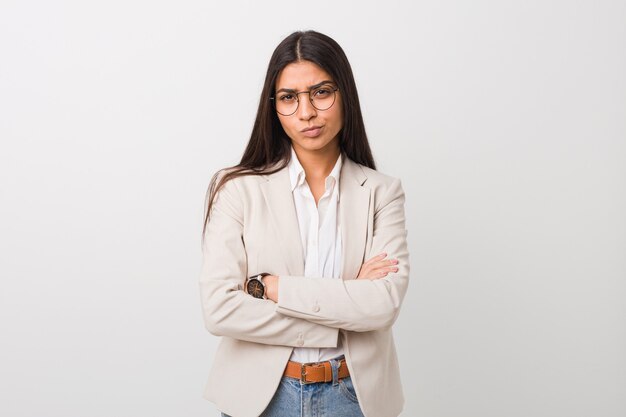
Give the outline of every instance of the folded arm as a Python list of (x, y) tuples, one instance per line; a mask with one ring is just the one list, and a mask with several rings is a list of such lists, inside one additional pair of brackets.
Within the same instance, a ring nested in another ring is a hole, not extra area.
[(281, 275), (278, 281), (278, 300), (276, 311), (288, 317), (304, 319), (311, 322), (335, 328), (361, 332), (375, 330), (391, 326), (397, 318), (404, 297), (408, 287), (410, 265), (407, 244), (407, 231), (405, 227), (405, 196), (400, 180), (396, 179), (390, 185), (385, 195), (381, 200), (374, 217), (372, 245), (366, 258), (385, 252), (392, 258), (398, 259), (398, 271), (380, 279), (371, 280), (367, 279), (323, 279)]
[(212, 334), (218, 336), (225, 336), (258, 343), (299, 347), (337, 347), (338, 329), (298, 318), (286, 316), (277, 312), (275, 303), (269, 300), (256, 299), (244, 292), (242, 288), (247, 272), (246, 251), (243, 239), (243, 207), (234, 182), (230, 179), (218, 193), (213, 204), (203, 243), (203, 259), (199, 283), (203, 315), (206, 329)]

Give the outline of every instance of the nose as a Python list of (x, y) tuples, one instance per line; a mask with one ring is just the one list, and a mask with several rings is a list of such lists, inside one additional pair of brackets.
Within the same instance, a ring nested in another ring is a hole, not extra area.
[(298, 117), (302, 120), (309, 120), (317, 114), (317, 110), (313, 106), (310, 100), (308, 93), (304, 96), (299, 96), (299, 102), (297, 112)]

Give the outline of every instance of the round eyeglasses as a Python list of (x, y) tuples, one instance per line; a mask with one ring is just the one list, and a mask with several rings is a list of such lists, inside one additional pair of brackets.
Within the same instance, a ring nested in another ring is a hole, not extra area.
[(297, 111), (299, 104), (299, 94), (308, 93), (310, 102), (314, 108), (321, 111), (328, 110), (334, 104), (336, 97), (336, 92), (339, 88), (328, 84), (324, 84), (313, 89), (299, 92), (287, 89), (281, 89), (274, 97), (270, 97), (274, 104), (275, 109), (280, 115), (287, 116), (293, 115)]

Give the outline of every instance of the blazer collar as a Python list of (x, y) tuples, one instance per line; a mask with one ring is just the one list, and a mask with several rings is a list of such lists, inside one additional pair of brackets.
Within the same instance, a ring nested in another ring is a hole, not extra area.
[[(364, 260), (370, 205), (370, 188), (362, 186), (368, 179), (361, 166), (350, 159), (342, 152), (342, 159), (339, 193), (339, 214), (342, 242), (342, 258), (341, 277), (345, 279), (355, 279)], [(279, 237), (278, 242), (274, 242), (281, 250), (284, 255), (284, 265), (289, 275), (300, 276), (304, 275), (304, 252), (301, 242), (297, 214), (292, 192), (288, 166), (272, 174), (260, 176), (260, 187), (270, 214), (270, 220)]]

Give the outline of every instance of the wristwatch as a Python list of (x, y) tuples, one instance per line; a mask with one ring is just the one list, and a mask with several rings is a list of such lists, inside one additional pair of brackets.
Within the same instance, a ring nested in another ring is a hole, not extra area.
[(256, 298), (263, 299), (267, 299), (266, 294), (266, 290), (265, 285), (261, 279), (265, 276), (272, 274), (264, 272), (253, 276), (249, 277), (246, 281), (244, 285), (246, 292)]

